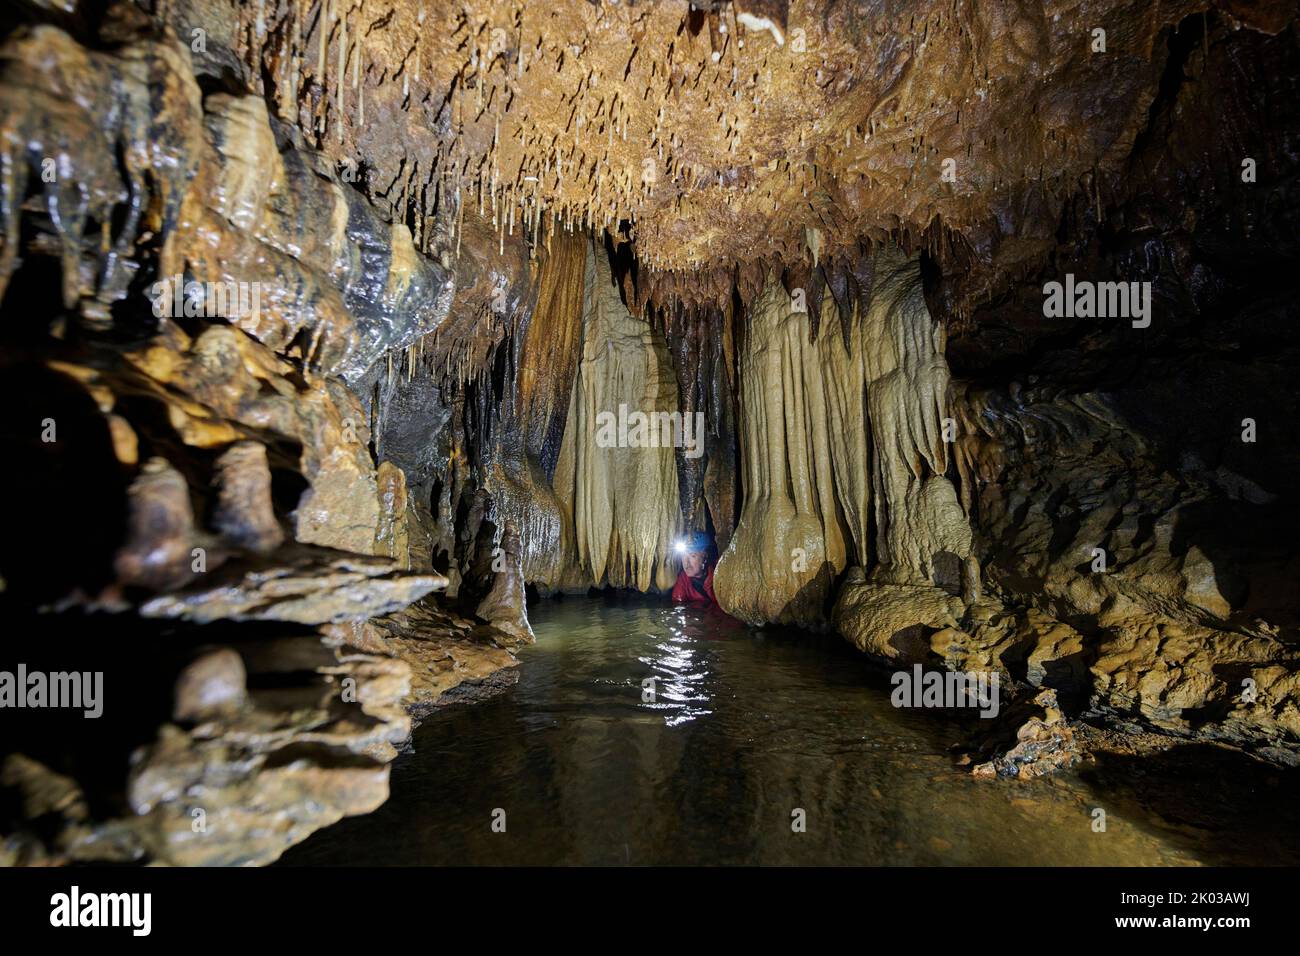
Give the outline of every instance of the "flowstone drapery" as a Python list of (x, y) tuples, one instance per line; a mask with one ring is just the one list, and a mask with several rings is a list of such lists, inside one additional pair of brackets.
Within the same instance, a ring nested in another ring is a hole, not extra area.
[(740, 420), (744, 505), (735, 537), (719, 562), (716, 583), (720, 602), (729, 613), (756, 624), (771, 621), (820, 625), (830, 586), (850, 561), (864, 565), (875, 559), (874, 577), (884, 582), (918, 585), (957, 583), (953, 571), (971, 552), (971, 532), (953, 485), (945, 476), (949, 459), (943, 439), (948, 373), (943, 356), (944, 333), (925, 307), (918, 259), (885, 247), (857, 272), (865, 284), (856, 298), (824, 293), (822, 333), (813, 339), (803, 288), (787, 292), (772, 274), (753, 306), (740, 355)]
[(647, 590), (671, 588), (675, 572), (669, 561), (680, 521), (677, 473), (672, 445), (610, 447), (601, 425), (619, 414), (620, 406), (644, 413), (678, 411), (677, 384), (663, 337), (643, 321), (632, 317), (614, 285), (607, 256), (589, 251), (586, 263), (581, 357), (554, 482), (555, 491), (573, 518), (575, 559), (591, 584)]

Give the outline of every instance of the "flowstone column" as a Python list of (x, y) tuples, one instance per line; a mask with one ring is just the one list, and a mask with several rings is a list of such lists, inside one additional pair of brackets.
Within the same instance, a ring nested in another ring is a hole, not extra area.
[(860, 649), (887, 660), (921, 660), (930, 653), (930, 634), (942, 631), (955, 632), (965, 611), (959, 591), (978, 594), (978, 566), (973, 559), (970, 521), (948, 476), (948, 441), (957, 438), (948, 409), (949, 374), (944, 356), (945, 332), (931, 317), (925, 303), (918, 261), (893, 250), (882, 250), (876, 257), (872, 295), (861, 322), (866, 383), (867, 418), (872, 438), (872, 507), (876, 532), (874, 565), (852, 570), (842, 585), (832, 616), (836, 629)]
[[(850, 563), (870, 569), (875, 582), (931, 588), (960, 579), (960, 563), (971, 554), (971, 531), (953, 485), (945, 476), (948, 461), (944, 435), (948, 380), (942, 327), (931, 318), (924, 302), (918, 259), (886, 247), (855, 273), (865, 278), (860, 297), (844, 297), (838, 305), (828, 290), (823, 297), (821, 334), (813, 342), (807, 314), (772, 275), (753, 305), (740, 352), (740, 424), (744, 503), (736, 534), (720, 561), (714, 580), (720, 603), (730, 614), (753, 624), (775, 622), (824, 627), (824, 609), (835, 581)], [(852, 309), (845, 322), (838, 309)]]
[(791, 298), (773, 274), (753, 304), (740, 351), (739, 418), (744, 501), (735, 535), (720, 559), (715, 575), (715, 590), (725, 611), (751, 624), (778, 622), (817, 626), (823, 623), (822, 612), (831, 583), (847, 562), (847, 544), (837, 513), (832, 451), (843, 435), (832, 436), (826, 393), (828, 378), (855, 375), (850, 354), (833, 342), (811, 343), (807, 313), (796, 311)]
[(633, 317), (621, 300), (606, 257), (588, 250), (586, 263), (581, 357), (555, 477), (555, 492), (572, 517), (576, 562), (595, 586), (667, 590), (673, 585), (672, 545), (681, 527), (678, 482), (673, 446), (656, 429), (618, 430), (614, 443), (606, 440), (613, 431), (605, 426), (611, 419), (634, 415), (678, 414), (677, 382), (663, 337), (646, 322)]
[(951, 554), (956, 562), (970, 556), (972, 531), (954, 486), (948, 478), (948, 448), (944, 438), (949, 374), (944, 353), (946, 336), (943, 326), (932, 319), (924, 299), (918, 260), (888, 249), (877, 255), (872, 299), (863, 322), (864, 353), (867, 381), (867, 414), (875, 449), (873, 484), (878, 566), (872, 579), (888, 583), (923, 585), (958, 583), (945, 578), (951, 571), (935, 559), (942, 554)]

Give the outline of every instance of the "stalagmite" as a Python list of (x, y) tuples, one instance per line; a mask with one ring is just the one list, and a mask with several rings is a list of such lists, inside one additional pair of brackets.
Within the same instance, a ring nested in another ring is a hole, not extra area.
[(213, 520), (215, 525), (225, 538), (233, 544), (258, 552), (272, 551), (283, 542), (284, 535), (274, 516), (271, 495), (271, 476), (268, 466), (265, 446), (256, 442), (237, 442), (223, 452), (216, 465), (218, 498)]
[(476, 615), (489, 623), (507, 639), (521, 643), (532, 643), (535, 639), (527, 618), (524, 569), (521, 554), (523, 548), (518, 530), (513, 523), (508, 520), (502, 534), (500, 547), (502, 568), (494, 574), (492, 589), (475, 610)]

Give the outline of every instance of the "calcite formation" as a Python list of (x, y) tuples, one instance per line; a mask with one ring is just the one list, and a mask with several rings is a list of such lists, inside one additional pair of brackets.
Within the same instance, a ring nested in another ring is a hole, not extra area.
[(666, 344), (653, 328), (631, 316), (612, 281), (609, 264), (591, 251), (587, 260), (581, 356), (556, 474), (556, 490), (572, 518), (575, 540), (575, 558), (593, 583), (646, 590), (652, 585), (662, 589), (670, 587), (676, 573), (668, 566), (679, 527), (675, 506), (678, 497), (674, 450), (659, 428), (644, 427), (639, 434), (600, 435), (603, 416), (617, 415), (620, 408), (680, 415)]
[[(846, 544), (837, 516), (825, 378), (847, 371), (848, 361), (839, 366), (826, 364), (820, 350), (808, 342), (807, 315), (791, 314), (789, 297), (773, 276), (756, 304), (740, 358), (740, 443), (744, 465), (742, 481), (749, 490), (728, 550), (720, 558), (715, 580), (720, 603), (730, 613), (752, 622), (815, 620), (829, 592), (830, 583), (846, 565)], [(838, 431), (842, 450), (865, 466), (867, 443), (864, 435)]]
[[(1099, 730), (1215, 742), (1284, 766), (1300, 763), (1297, 447), (1295, 270), (1300, 83), (1293, 4), (1184, 0), (1153, 5), (757, 0), (706, 3), (517, 2), (113, 0), (99, 4), (15, 4), (0, 17), (0, 430), (8, 457), (0, 481), (8, 531), (0, 556), (0, 612), (29, 629), (109, 635), (135, 705), (119, 732), (130, 748), (54, 752), (35, 739), (4, 741), (3, 860), (260, 864), (342, 816), (371, 810), (386, 797), (388, 766), (416, 717), (497, 692), (514, 681), (530, 596), (611, 588), (661, 593), (673, 585), (675, 540), (701, 530), (717, 542), (716, 593), (724, 610), (749, 624), (831, 628), (886, 666), (997, 672), (1021, 731), (979, 756), (978, 775), (1030, 777), (1071, 763)], [(1044, 297), (1061, 282), (1136, 285), (1143, 315), (1061, 314)]]
[(234, 544), (255, 552), (273, 551), (284, 541), (284, 534), (274, 514), (271, 493), (271, 479), (265, 446), (251, 441), (232, 444), (216, 462), (218, 494), (214, 523), (219, 533)]
[[(409, 735), (409, 718), (399, 704), (409, 685), (409, 668), (401, 661), (357, 654), (332, 654), (316, 642), (305, 653), (316, 657), (317, 688), (296, 700), (285, 690), (278, 711), (275, 694), (267, 694), (247, 705), (216, 712), (182, 706), (188, 698), (213, 692), (178, 687), (178, 714), (189, 726), (168, 724), (161, 727), (157, 740), (136, 754), (128, 785), (128, 798), (135, 817), (69, 836), (71, 853), (93, 858), (98, 841), (112, 842), (119, 851), (175, 865), (254, 865), (267, 863), (311, 832), (346, 815), (371, 811), (387, 798), (388, 761), (396, 754), (392, 745)], [(230, 679), (211, 670), (205, 677), (211, 683)], [(273, 646), (264, 649), (263, 660), (274, 661)], [(191, 669), (183, 678), (189, 685), (196, 679)]]
[(834, 581), (849, 563), (874, 565), (873, 578), (887, 584), (961, 585), (953, 571), (971, 556), (972, 538), (968, 517), (948, 476), (948, 443), (956, 437), (955, 420), (948, 416), (948, 371), (943, 354), (944, 332), (925, 307), (918, 260), (886, 247), (861, 265), (855, 295), (836, 298), (833, 288), (812, 291), (824, 296), (817, 313), (829, 322), (817, 336), (807, 305), (808, 288), (786, 289), (771, 276), (754, 308), (740, 356), (741, 443), (748, 494), (735, 534), (718, 565), (718, 598), (729, 612), (752, 622), (819, 623)]
[(450, 7), (410, 0), (389, 5), (265, 3), (258, 11), (230, 0), (191, 0), (168, 7), (167, 22), (182, 39), (204, 30), (205, 48), (193, 58), (204, 72), (235, 74), (261, 94), (272, 110), (340, 160), (366, 161), (400, 220), (427, 224), (449, 200), (489, 211), (499, 235), (535, 230), (543, 238), (574, 223), (601, 230), (634, 221), (641, 262), (661, 278), (662, 297), (726, 302), (731, 264), (798, 259), (809, 228), (823, 232), (826, 259), (853, 258), (860, 238), (894, 239), (913, 250), (928, 248), (964, 269), (961, 313), (1051, 253), (1059, 212), (1077, 190), (1106, 197), (1121, 191), (1126, 159), (1155, 102), (1169, 33), (1211, 11), (1226, 25), (1278, 33), (1290, 20), (1284, 4), (1180, 2), (1140, 8), (1110, 1), (1047, 9), (1038, 4), (966, 5), (931, 0), (896, 8), (873, 0), (624, 4), (564, 0), (546, 5), (478, 0)]

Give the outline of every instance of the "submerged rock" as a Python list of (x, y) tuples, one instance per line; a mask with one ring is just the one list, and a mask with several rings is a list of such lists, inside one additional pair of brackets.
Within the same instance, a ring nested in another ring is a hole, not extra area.
[(1015, 745), (992, 760), (976, 765), (971, 772), (975, 777), (1014, 777), (1028, 779), (1073, 766), (1080, 758), (1081, 754), (1072, 729), (1064, 719), (1058, 707), (1055, 692), (1047, 690), (1034, 697), (1034, 703), (1044, 709), (1044, 717), (1029, 717), (1015, 732)]

